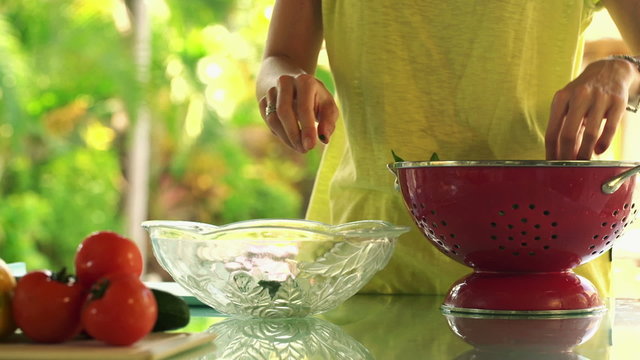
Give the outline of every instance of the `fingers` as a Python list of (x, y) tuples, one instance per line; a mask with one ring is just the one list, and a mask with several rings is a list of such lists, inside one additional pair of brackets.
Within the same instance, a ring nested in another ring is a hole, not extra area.
[(317, 113), (318, 125), (317, 131), (318, 133), (318, 137), (324, 144), (328, 143), (331, 136), (334, 132), (339, 113), (336, 105), (332, 97), (320, 103), (322, 104), (319, 108)]
[(554, 160), (558, 158), (558, 140), (560, 132), (561, 132), (564, 119), (568, 110), (568, 97), (561, 91), (554, 96), (551, 107), (550, 118), (545, 136), (546, 156), (547, 160)]
[(626, 101), (618, 99), (609, 110), (606, 115), (607, 119), (602, 133), (595, 146), (595, 150), (596, 154), (601, 154), (605, 152), (611, 144), (617, 128), (625, 112), (626, 106)]
[(301, 141), (301, 134), (299, 125), (295, 109), (294, 111), (295, 102), (294, 98), (296, 94), (293, 78), (289, 76), (282, 76), (278, 79), (277, 86), (277, 100), (276, 111), (288, 139), (294, 149), (300, 152), (306, 152)]
[(283, 127), (280, 119), (277, 112), (277, 105), (276, 107), (276, 111), (271, 111), (267, 116), (266, 111), (267, 107), (273, 107), (277, 102), (277, 90), (275, 87), (268, 90), (267, 94), (260, 103), (260, 109), (263, 117), (273, 133), (277, 136), (288, 146), (295, 150), (296, 149), (289, 139)]
[[(272, 131), (277, 136), (286, 144), (295, 150), (304, 153), (312, 149), (317, 143), (316, 137), (327, 144), (333, 132), (338, 115), (338, 110), (332, 96), (322, 83), (310, 75), (303, 74), (296, 77), (282, 76), (278, 79), (277, 86), (271, 88), (259, 102), (261, 114)], [(267, 111), (267, 107), (272, 106), (275, 104), (276, 111)]]
[(560, 134), (558, 148), (558, 157), (561, 159), (567, 159), (572, 160), (576, 159), (576, 152), (579, 144), (578, 143), (579, 132), (586, 114), (589, 109), (589, 102), (584, 100), (584, 95), (581, 96), (570, 102)]
[[(594, 153), (601, 154), (608, 148), (612, 141), (619, 123), (624, 113), (626, 102), (621, 98), (597, 91), (582, 91), (578, 90), (568, 96), (561, 91), (557, 94), (552, 103), (551, 114), (545, 138), (546, 146), (546, 156), (548, 160), (555, 160), (559, 159), (568, 160), (590, 160)], [(603, 122), (606, 118), (605, 124), (603, 129)]]
[(314, 89), (316, 82), (315, 78), (309, 75), (302, 75), (295, 78), (295, 86), (297, 95), (295, 108), (297, 117), (300, 125), (302, 146), (305, 151), (312, 149), (316, 143), (316, 126), (315, 128), (316, 117), (314, 109), (317, 95), (316, 89)]
[(581, 143), (578, 143), (579, 147), (576, 159), (581, 160), (588, 160), (592, 157), (596, 143), (600, 134), (602, 119), (604, 118), (606, 109), (606, 103), (600, 98), (591, 108), (585, 118), (584, 123), (584, 131), (581, 138)]

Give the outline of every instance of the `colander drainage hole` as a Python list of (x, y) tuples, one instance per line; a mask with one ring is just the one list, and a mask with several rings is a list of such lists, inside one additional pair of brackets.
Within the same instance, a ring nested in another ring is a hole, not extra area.
[(609, 238), (608, 234), (607, 236), (605, 236), (604, 235), (603, 240), (607, 240)]
[(528, 219), (527, 221), (527, 218), (522, 218), (521, 221), (523, 223), (527, 223)]
[(534, 240), (538, 241), (542, 239), (541, 238), (540, 236), (536, 236), (535, 235)]
[(611, 244), (611, 241), (608, 241), (604, 244), (607, 245)]
[(535, 252), (532, 251), (527, 254), (530, 256), (535, 256)]
[(517, 204), (513, 204), (512, 207), (515, 211), (516, 210), (519, 208), (519, 205)]
[(460, 245), (458, 244), (454, 244), (454, 246), (456, 249), (460, 249)]
[(550, 248), (550, 246), (546, 245), (544, 246), (543, 247), (544, 250), (549, 250)]
[(498, 250), (505, 250), (505, 246), (500, 245), (498, 248), (500, 249)]
[(613, 223), (611, 226), (612, 230), (613, 229), (617, 226), (617, 223)]
[(543, 210), (543, 215), (548, 216), (550, 215), (550, 211), (546, 210), (544, 212)]
[(521, 246), (526, 247), (528, 244), (526, 242), (522, 242), (521, 245)]
[(529, 209), (534, 210), (535, 208), (535, 204), (530, 204), (529, 207)]
[(559, 237), (555, 234), (552, 234), (551, 237), (551, 239), (556, 239)]
[(451, 233), (450, 236), (451, 238), (455, 238), (457, 236), (453, 233)]
[(595, 247), (595, 245), (591, 245), (590, 247), (589, 245), (589, 249), (594, 249)]
[(442, 222), (441, 220), (441, 224), (444, 226), (447, 226), (447, 222), (443, 220)]
[(497, 240), (497, 236), (495, 235), (491, 235), (491, 239), (493, 240)]
[(491, 224), (492, 227), (497, 227), (497, 223), (493, 222)]
[(541, 225), (540, 224), (536, 224), (535, 223), (534, 228), (539, 229), (541, 228)]
[(598, 238), (600, 236), (597, 234), (593, 236), (593, 238), (594, 240)]
[(499, 217), (500, 216), (504, 216), (505, 214), (505, 212), (501, 210), (499, 211), (498, 212)]
[(521, 234), (522, 235), (524, 236), (528, 234), (527, 233), (526, 231), (522, 231)]
[(613, 216), (617, 216), (619, 212), (618, 210), (614, 210), (613, 212)]
[(558, 223), (557, 225), (557, 222), (552, 222), (551, 225), (553, 227), (557, 227)]
[(508, 224), (507, 227), (509, 229), (513, 229), (514, 227), (514, 225), (510, 224)]

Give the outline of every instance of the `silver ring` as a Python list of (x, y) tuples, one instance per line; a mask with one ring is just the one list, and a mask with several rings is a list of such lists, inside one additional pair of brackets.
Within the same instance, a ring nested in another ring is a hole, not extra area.
[(265, 116), (267, 117), (271, 114), (276, 112), (276, 105), (272, 103), (270, 104), (268, 104), (265, 109)]

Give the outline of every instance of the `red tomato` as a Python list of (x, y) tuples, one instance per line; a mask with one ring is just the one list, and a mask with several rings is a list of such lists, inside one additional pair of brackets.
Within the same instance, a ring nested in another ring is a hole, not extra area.
[(93, 337), (108, 344), (125, 346), (133, 344), (151, 331), (157, 319), (157, 304), (152, 292), (134, 275), (121, 273), (109, 275), (101, 279), (92, 287), (90, 296), (82, 312), (82, 325), (86, 332)]
[(139, 277), (142, 272), (143, 264), (142, 255), (136, 244), (132, 241), (114, 232), (103, 231), (94, 233), (85, 238), (78, 248), (76, 253), (75, 260), (76, 274), (80, 283), (87, 287), (91, 287), (97, 280), (106, 275), (116, 273), (126, 273), (133, 274)]
[(59, 273), (53, 274), (49, 271), (36, 271), (28, 273), (19, 280), (16, 287), (12, 304), (13, 316), (17, 325), (27, 337), (37, 342), (56, 343), (68, 340), (79, 334), (81, 327), (81, 313), (86, 296), (85, 288), (74, 282), (72, 277), (68, 276), (64, 269)]

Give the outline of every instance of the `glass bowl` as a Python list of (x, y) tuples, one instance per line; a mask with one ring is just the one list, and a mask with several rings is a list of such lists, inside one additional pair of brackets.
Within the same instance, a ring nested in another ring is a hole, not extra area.
[(183, 221), (146, 221), (141, 225), (149, 232), (155, 257), (172, 278), (202, 302), (225, 314), (265, 318), (302, 317), (330, 310), (355, 294), (369, 281), (374, 274), (385, 267), (393, 253), (398, 236), (410, 229), (381, 221), (366, 220), (331, 226), (321, 223), (304, 220), (276, 219), (262, 219), (238, 222), (222, 226)]

